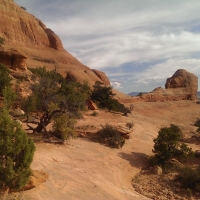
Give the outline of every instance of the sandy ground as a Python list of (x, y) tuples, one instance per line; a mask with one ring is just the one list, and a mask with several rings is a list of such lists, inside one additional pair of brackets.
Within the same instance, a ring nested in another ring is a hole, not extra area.
[[(131, 137), (126, 143), (122, 149), (113, 149), (92, 141), (88, 138), (80, 138), (72, 141), (67, 145), (37, 144), (36, 147), (37, 148), (32, 165), (32, 169), (37, 170), (42, 170), (48, 173), (49, 177), (47, 181), (38, 187), (23, 193), (24, 199), (45, 200), (64, 200), (68, 199), (73, 200), (103, 200), (107, 199), (112, 200), (142, 200), (147, 198), (142, 196), (135, 191), (131, 184), (132, 179), (142, 168), (146, 166), (147, 157), (152, 154), (153, 140), (157, 135), (158, 131), (162, 126), (166, 126), (172, 123), (179, 125), (188, 139), (195, 134), (196, 127), (192, 125), (200, 116), (200, 105), (190, 101), (179, 101), (177, 102), (142, 102), (134, 103), (134, 111), (127, 117), (118, 114), (110, 113), (103, 111), (98, 111), (98, 116), (95, 117), (91, 115), (93, 111), (89, 111), (84, 115), (84, 119), (79, 120), (77, 126), (93, 126), (97, 128), (106, 123), (113, 124), (123, 124), (133, 121), (135, 125), (132, 130)], [(188, 144), (195, 150), (200, 148), (199, 144)]]

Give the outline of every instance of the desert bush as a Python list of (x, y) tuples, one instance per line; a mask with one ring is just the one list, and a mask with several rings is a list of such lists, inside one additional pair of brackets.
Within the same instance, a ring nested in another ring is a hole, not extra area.
[(92, 116), (98, 116), (98, 112), (94, 111), (92, 114)]
[(14, 101), (17, 97), (17, 95), (13, 90), (11, 87), (7, 86), (3, 89), (2, 94), (3, 92), (3, 99), (4, 97), (3, 102), (5, 108), (8, 109), (10, 108)]
[(101, 83), (97, 81), (93, 87), (93, 89), (90, 95), (91, 100), (96, 102), (100, 108), (107, 108), (109, 110), (115, 111), (117, 112), (128, 113), (129, 109), (130, 108), (126, 108), (123, 104), (119, 103), (116, 99), (114, 99), (115, 94), (112, 91), (112, 87), (110, 86), (103, 86), (102, 83)]
[(196, 122), (194, 123), (195, 124), (193, 125), (198, 127), (196, 131), (199, 133), (200, 133), (200, 119), (196, 120)]
[(98, 137), (99, 141), (99, 142), (103, 143), (107, 143), (108, 145), (109, 146), (113, 148), (121, 148), (125, 143), (125, 139), (123, 138), (118, 130), (112, 126), (108, 124), (104, 125), (106, 126), (102, 126), (102, 129), (97, 132)]
[(126, 127), (130, 128), (128, 129), (130, 130), (134, 125), (134, 123), (132, 122), (127, 122), (126, 125)]
[(57, 83), (61, 83), (65, 82), (65, 79), (60, 75), (62, 74), (57, 73), (55, 68), (55, 70), (48, 71), (47, 72), (46, 67), (38, 67), (36, 68), (28, 68), (34, 75), (40, 78), (48, 78), (52, 80)]
[(200, 119), (196, 120), (196, 122), (194, 124), (194, 126), (200, 127)]
[(9, 115), (7, 110), (3, 109), (4, 110), (0, 110), (0, 178), (0, 188), (3, 189), (9, 188), (11, 190), (19, 189), (23, 187), (28, 181), (31, 173), (30, 165), (33, 159), (33, 155), (35, 150), (35, 147), (32, 140), (28, 138), (26, 134), (23, 130), (21, 126), (18, 122), (12, 120)]
[(61, 114), (54, 116), (53, 121), (52, 127), (53, 129), (53, 134), (57, 137), (64, 140), (69, 140), (71, 138), (76, 138), (77, 135), (75, 129), (74, 131), (74, 126), (76, 122), (75, 119), (71, 118), (66, 114), (65, 113), (61, 113)]
[(0, 93), (2, 94), (3, 89), (6, 87), (10, 87), (11, 85), (11, 79), (9, 75), (9, 69), (4, 65), (0, 63)]
[(0, 38), (0, 46), (1, 46), (5, 43), (5, 39), (1, 37)]
[(173, 124), (172, 123), (170, 127), (165, 127), (161, 128), (158, 134), (158, 137), (153, 140), (154, 142), (154, 148), (152, 151), (154, 152), (155, 156), (154, 162), (155, 161), (159, 162), (156, 164), (164, 164), (164, 163), (172, 158), (183, 159), (187, 159), (191, 157), (192, 157), (193, 153), (191, 148), (190, 148), (185, 144), (180, 142), (180, 140), (182, 137), (182, 133), (179, 127)]
[(196, 191), (200, 192), (200, 167), (195, 168), (197, 169), (193, 169), (190, 167), (184, 167), (179, 170), (179, 174), (178, 177), (181, 183), (184, 188), (188, 188), (194, 190), (198, 190)]

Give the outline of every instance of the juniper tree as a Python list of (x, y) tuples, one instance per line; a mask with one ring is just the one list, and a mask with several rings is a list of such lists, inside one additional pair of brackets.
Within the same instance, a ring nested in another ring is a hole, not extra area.
[(11, 86), (11, 79), (9, 75), (9, 69), (4, 65), (0, 63), (0, 93), (2, 93), (3, 89), (7, 86)]
[(9, 115), (7, 110), (3, 109), (0, 112), (0, 188), (3, 189), (8, 188), (11, 190), (22, 188), (28, 181), (31, 174), (31, 170), (30, 166), (33, 159), (35, 148), (33, 141), (29, 139), (19, 123), (11, 119)]

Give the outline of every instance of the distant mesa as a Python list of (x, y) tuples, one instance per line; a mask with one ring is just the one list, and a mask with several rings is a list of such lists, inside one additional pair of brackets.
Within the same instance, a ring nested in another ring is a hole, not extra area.
[(128, 93), (127, 95), (132, 96), (140, 96), (142, 94), (148, 93), (146, 92), (130, 92), (132, 93)]
[(198, 79), (199, 78), (195, 75), (183, 69), (178, 69), (174, 74), (174, 75), (166, 80), (165, 89), (160, 87), (156, 88), (151, 92), (142, 94), (136, 97), (132, 97), (132, 102), (136, 102), (143, 101), (148, 102), (165, 101), (169, 101), (188, 100), (197, 100)]

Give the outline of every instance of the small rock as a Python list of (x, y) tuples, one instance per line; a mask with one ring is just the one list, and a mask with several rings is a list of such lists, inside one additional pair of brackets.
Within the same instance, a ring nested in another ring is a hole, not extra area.
[(152, 172), (157, 175), (162, 175), (162, 168), (158, 166), (155, 166), (152, 168)]

